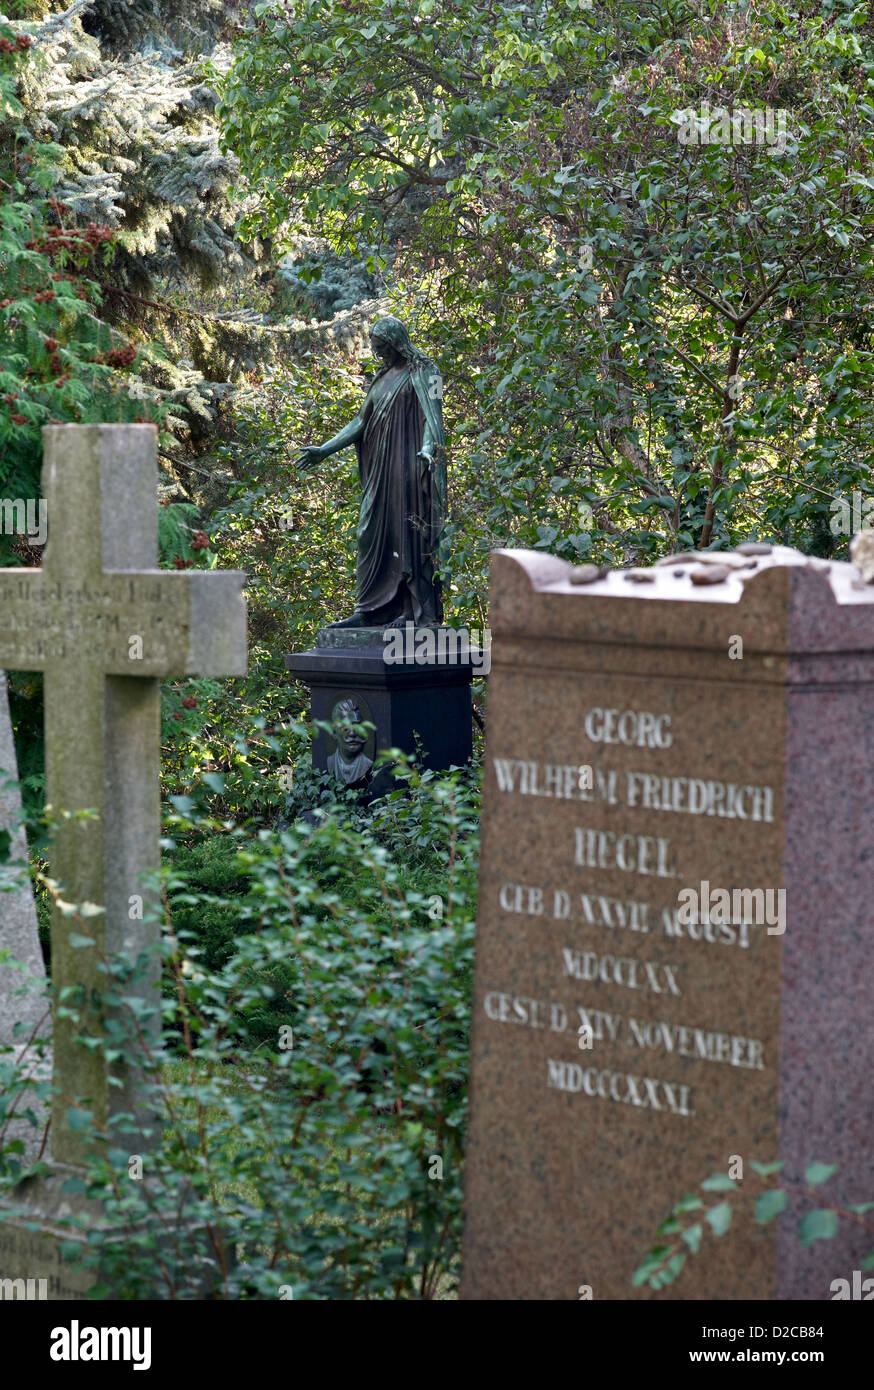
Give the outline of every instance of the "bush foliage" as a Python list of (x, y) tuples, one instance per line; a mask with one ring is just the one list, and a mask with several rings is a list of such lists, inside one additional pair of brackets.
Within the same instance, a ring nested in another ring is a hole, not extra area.
[[(174, 988), (164, 996), (165, 1045), (148, 1051), (142, 1093), (164, 1119), (145, 1156), (142, 1183), (128, 1178), (132, 1144), (142, 1147), (130, 1115), (102, 1130), (80, 1099), (74, 1097), (67, 1120), (90, 1140), (94, 1156), (86, 1176), (70, 1179), (66, 1191), (92, 1205), (70, 1224), (69, 1254), (95, 1270), (97, 1299), (113, 1291), (126, 1298), (265, 1298), (430, 1298), (452, 1291), (458, 1257), (475, 898), (476, 800), (462, 777), (415, 779), (410, 798), (381, 809), (408, 829), (422, 860), (439, 866), (439, 875), (415, 888), (403, 857), (404, 830), (393, 852), (382, 841), (386, 830), (330, 815), (317, 829), (297, 823), (282, 832), (228, 833), (219, 852), (179, 851), (165, 883), (169, 904), (163, 951)], [(64, 999), (84, 1029), (93, 1010), (115, 1005), (123, 1025), (104, 1046), (113, 1057), (143, 1055), (138, 1039), (146, 1014), (132, 987), (146, 959), (104, 961), (107, 984), (103, 999), (86, 1001), (69, 988)], [(236, 935), (230, 941), (211, 915), (218, 902), (236, 905)], [(17, 1091), (6, 1060), (0, 1137)], [(89, 950), (87, 918), (69, 918), (76, 943)], [(208, 826), (176, 817), (176, 832), (202, 835)], [(6, 1182), (20, 1169), (13, 1144), (5, 1152)], [(198, 885), (197, 874), (223, 888), (220, 898)]]

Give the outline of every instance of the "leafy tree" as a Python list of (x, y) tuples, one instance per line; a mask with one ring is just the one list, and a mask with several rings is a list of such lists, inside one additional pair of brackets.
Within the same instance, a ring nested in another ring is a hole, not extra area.
[[(100, 296), (92, 275), (111, 251), (114, 234), (109, 227), (91, 221), (86, 225), (53, 195), (52, 145), (32, 140), (21, 126), (0, 165), (0, 184), (5, 194), (0, 210), (0, 390), (0, 491), (5, 498), (34, 499), (39, 493), (38, 476), (41, 452), (40, 426), (53, 422), (145, 418), (143, 407), (125, 391), (125, 375), (139, 357), (136, 346), (99, 319), (94, 308)], [(8, 122), (20, 119), (24, 112), (17, 91), (21, 62), (32, 46), (31, 38), (0, 25), (0, 102)], [(9, 563), (27, 542), (4, 533), (0, 538), (0, 563)], [(25, 168), (31, 189), (40, 189), (38, 197), (24, 184)]]
[[(237, 162), (219, 152), (212, 89), (203, 81), (202, 54), (211, 53), (217, 62), (232, 30), (234, 11), (214, 0), (184, 6), (176, 0), (75, 0), (61, 12), (47, 16), (44, 3), (21, 0), (4, 32), (14, 48), (14, 63), (5, 55), (4, 100), (0, 109), (0, 159), (25, 221), (40, 215), (49, 188), (63, 212), (47, 211), (49, 230), (62, 219), (100, 237), (101, 256), (90, 261), (89, 310), (111, 352), (135, 341), (140, 353), (127, 371), (136, 413), (161, 417), (169, 433), (162, 441), (161, 462), (183, 498), (193, 477), (185, 454), (213, 434), (232, 382), (275, 349), (275, 339), (257, 334), (263, 317), (252, 305), (265, 295), (256, 283), (266, 246), (243, 246), (228, 195), (239, 174)], [(15, 213), (7, 209), (9, 231)]]
[[(872, 88), (874, 33), (867, 7), (828, 0), (814, 14), (771, 3), (742, 8), (713, 0), (659, 7), (629, 3), (497, 6), (480, 0), (410, 6), (400, 0), (305, 0), (293, 7), (258, 5), (221, 92), (225, 138), (262, 194), (251, 221), (272, 230), (313, 223), (336, 248), (371, 245), (394, 275), (394, 307), (416, 321), (442, 365), (454, 453), (456, 586), (460, 604), (482, 602), (484, 555), (497, 543), (529, 544), (573, 558), (594, 552), (647, 555), (667, 546), (722, 545), (755, 531), (825, 551), (835, 546), (828, 524), (831, 499), (868, 484), (871, 390)], [(690, 144), (684, 113), (705, 103), (738, 119), (707, 123), (708, 143)]]

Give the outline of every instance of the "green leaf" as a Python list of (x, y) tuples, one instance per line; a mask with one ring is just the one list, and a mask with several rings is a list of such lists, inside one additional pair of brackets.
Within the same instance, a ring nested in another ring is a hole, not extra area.
[(81, 1132), (89, 1128), (93, 1121), (93, 1116), (91, 1112), (75, 1108), (69, 1108), (66, 1113), (67, 1122), (71, 1130), (75, 1132)]
[(224, 792), (225, 788), (225, 779), (221, 774), (213, 772), (208, 772), (203, 774), (202, 781), (215, 792), (220, 793)]
[(62, 1191), (69, 1193), (83, 1193), (88, 1191), (88, 1184), (82, 1179), (77, 1177), (73, 1177), (67, 1179), (62, 1185)]
[(735, 1181), (723, 1173), (717, 1173), (701, 1183), (702, 1190), (710, 1191), (732, 1191), (737, 1190)]
[(67, 938), (69, 944), (75, 949), (79, 949), (91, 946), (95, 944), (95, 940), (80, 933), (70, 931)]
[(784, 1160), (768, 1163), (761, 1163), (751, 1159), (750, 1166), (756, 1174), (765, 1177), (769, 1176), (779, 1171), (784, 1165)]
[(657, 1235), (667, 1235), (674, 1234), (680, 1231), (681, 1227), (679, 1222), (676, 1218), (671, 1217), (660, 1225), (657, 1230)]
[(782, 1189), (778, 1188), (767, 1191), (758, 1197), (755, 1206), (755, 1218), (758, 1223), (763, 1224), (773, 1219), (786, 1208), (787, 1200), (787, 1193)]
[(838, 1218), (837, 1213), (828, 1209), (816, 1209), (805, 1214), (799, 1223), (799, 1236), (802, 1246), (809, 1246), (818, 1239), (828, 1239), (834, 1237), (838, 1229)]
[(686, 1229), (683, 1233), (683, 1239), (693, 1253), (697, 1253), (700, 1247), (703, 1233), (703, 1227), (699, 1222)]
[(838, 1165), (828, 1165), (817, 1162), (812, 1162), (805, 1171), (805, 1179), (808, 1184), (813, 1185), (818, 1185), (824, 1182), (834, 1174), (838, 1169)]
[(874, 1248), (860, 1261), (861, 1268), (866, 1270), (869, 1269), (874, 1268)]
[(700, 1209), (704, 1206), (703, 1200), (692, 1194), (687, 1194), (673, 1207), (673, 1213), (678, 1216)]
[(730, 1225), (732, 1214), (732, 1209), (730, 1203), (724, 1202), (706, 1212), (705, 1218), (710, 1225), (715, 1235), (720, 1236), (726, 1232)]
[(671, 1282), (678, 1276), (685, 1264), (687, 1258), (686, 1254), (682, 1252), (678, 1252), (668, 1261), (664, 1272), (668, 1277), (664, 1282)]
[(632, 1277), (632, 1284), (636, 1287), (652, 1278), (653, 1272), (659, 1268), (670, 1247), (666, 1245), (659, 1245), (651, 1248), (646, 1257), (634, 1273)]

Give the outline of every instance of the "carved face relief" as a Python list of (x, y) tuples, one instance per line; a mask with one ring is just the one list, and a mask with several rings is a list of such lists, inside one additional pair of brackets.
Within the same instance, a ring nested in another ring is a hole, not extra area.
[(366, 721), (371, 722), (370, 711), (362, 707), (362, 701), (349, 697), (336, 703), (330, 716), (336, 748), (327, 758), (328, 771), (344, 784), (351, 785), (364, 781), (369, 775), (373, 760), (364, 750), (373, 751), (374, 736), (366, 734), (355, 727)]
[(353, 758), (360, 753), (366, 741), (365, 736), (354, 727), (362, 722), (362, 717), (356, 704), (352, 700), (339, 702), (332, 713), (332, 721), (335, 727), (337, 740), (346, 758)]

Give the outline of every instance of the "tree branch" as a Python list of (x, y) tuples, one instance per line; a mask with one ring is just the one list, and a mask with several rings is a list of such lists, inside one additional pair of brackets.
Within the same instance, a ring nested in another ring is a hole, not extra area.
[(95, 4), (97, 0), (74, 0), (68, 9), (58, 14), (54, 15), (35, 27), (30, 22), (18, 23), (11, 21), (4, 16), (0, 16), (0, 20), (14, 28), (30, 35), (35, 44), (43, 42), (50, 38), (58, 29), (62, 28), (71, 20)]

